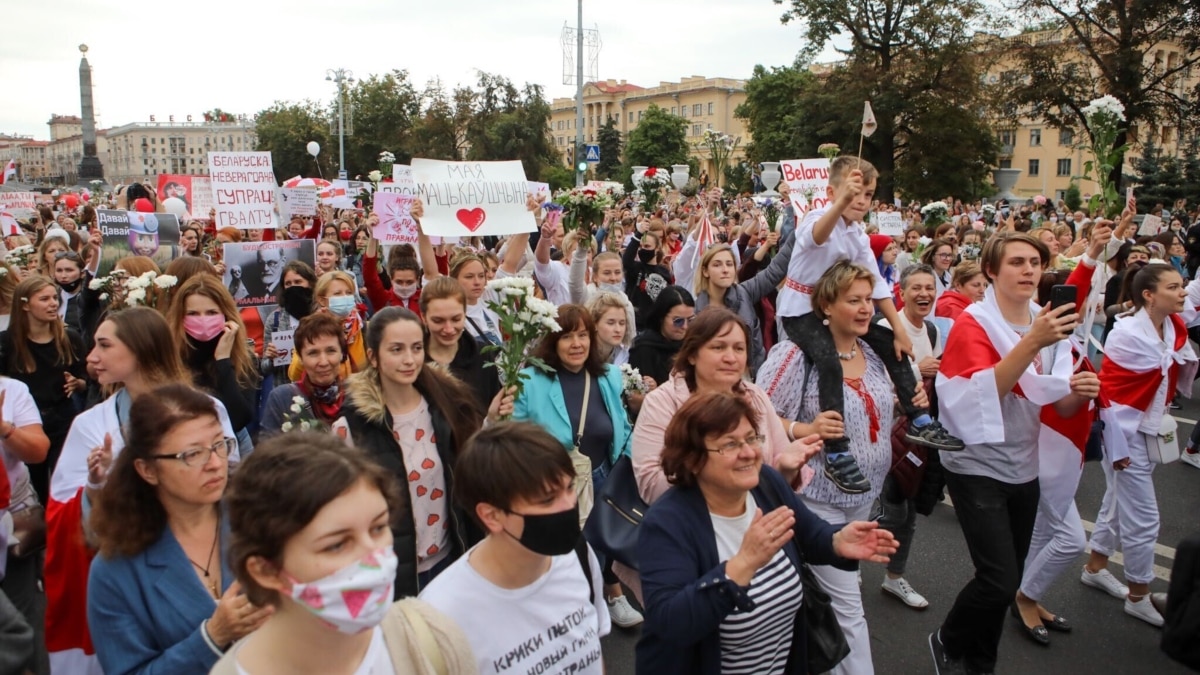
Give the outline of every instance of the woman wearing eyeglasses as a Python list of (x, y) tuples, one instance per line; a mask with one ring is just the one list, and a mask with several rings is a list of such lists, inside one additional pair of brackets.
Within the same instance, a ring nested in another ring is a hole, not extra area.
[(696, 314), (694, 297), (681, 286), (668, 286), (660, 291), (645, 315), (646, 328), (637, 335), (630, 350), (629, 361), (630, 366), (637, 369), (643, 376), (652, 378), (657, 385), (666, 382), (670, 374), (673, 362), (689, 326)]
[(83, 341), (78, 333), (64, 325), (60, 319), (58, 293), (54, 284), (44, 277), (35, 276), (21, 282), (13, 293), (15, 307), (8, 331), (0, 334), (0, 372), (26, 384), (40, 413), (50, 444), (45, 462), (30, 465), (30, 478), (42, 505), (47, 502), (50, 477), (59, 458), (68, 431), (77, 413), (71, 397), (87, 388)]
[[(112, 462), (126, 445), (126, 433), (132, 403), (162, 385), (191, 382), (165, 318), (157, 311), (146, 307), (134, 307), (109, 314), (96, 329), (93, 349), (86, 361), (101, 387), (120, 388), (105, 401), (76, 416), (64, 443), (62, 455), (52, 476), (47, 514), (47, 547), (45, 567), (47, 606), (46, 633), (53, 671), (78, 672), (87, 667), (83, 651), (89, 644), (86, 619), (87, 575), (92, 553), (84, 546), (81, 532)], [(212, 398), (226, 438), (235, 436), (224, 406)], [(231, 463), (239, 458), (231, 453)]]
[(687, 675), (807, 673), (801, 564), (827, 565), (857, 560), (884, 562), (897, 549), (893, 536), (874, 522), (853, 521), (839, 529), (818, 517), (799, 500), (787, 482), (763, 457), (764, 427), (778, 423), (772, 414), (762, 415), (743, 397), (725, 392), (704, 392), (685, 402), (666, 430), (662, 454), (662, 471), (673, 486), (649, 511), (639, 529), (638, 552), (647, 612), (637, 652), (637, 672)]
[(208, 672), (230, 644), (256, 629), (273, 613), (270, 607), (257, 608), (242, 595), (227, 562), (229, 526), (220, 506), (228, 479), (230, 454), (237, 448), (237, 440), (226, 435), (212, 398), (184, 384), (173, 384), (158, 388), (134, 401), (129, 412), (128, 445), (112, 465), (104, 488), (98, 492), (89, 523), (100, 555), (93, 561), (89, 577), (87, 618), (101, 667), (110, 675), (163, 672), (200, 675)]
[(924, 251), (921, 257), (921, 262), (933, 268), (934, 272), (936, 293), (938, 297), (951, 288), (952, 279), (950, 270), (955, 260), (955, 244), (947, 239), (938, 238), (934, 240)]

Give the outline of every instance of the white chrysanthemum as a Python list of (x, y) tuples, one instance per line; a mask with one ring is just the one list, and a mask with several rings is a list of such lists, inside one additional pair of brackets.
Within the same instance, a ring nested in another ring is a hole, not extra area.
[(141, 288), (134, 288), (127, 293), (126, 300), (126, 304), (132, 306), (145, 300), (146, 296), (146, 290)]
[(107, 277), (100, 278), (96, 278), (89, 282), (89, 290), (99, 290), (107, 280)]
[(1117, 99), (1111, 95), (1105, 95), (1092, 101), (1082, 109), (1082, 113), (1089, 118), (1098, 113), (1106, 113), (1114, 116), (1121, 121), (1125, 121), (1125, 110), (1123, 104)]
[(941, 201), (937, 201), (926, 204), (921, 209), (922, 215), (928, 215), (935, 212), (948, 213), (949, 209), (945, 202)]
[(293, 428), (293, 424), (290, 422), (284, 422), (281, 426), (281, 430), (284, 432), (290, 432)]
[(177, 277), (172, 275), (162, 275), (155, 278), (154, 285), (161, 289), (167, 289), (175, 286), (178, 282)]

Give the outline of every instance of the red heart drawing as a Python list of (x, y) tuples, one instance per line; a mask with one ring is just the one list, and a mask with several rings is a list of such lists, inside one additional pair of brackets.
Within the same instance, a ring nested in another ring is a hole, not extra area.
[(415, 471), (410, 471), (408, 478), (409, 482), (414, 482), (420, 479), (420, 474)]
[(420, 441), (423, 437), (425, 433), (425, 429), (417, 429), (415, 433), (415, 440)]
[(486, 219), (486, 214), (483, 209), (478, 207), (473, 209), (459, 209), (456, 213), (457, 220), (465, 227), (472, 232), (478, 230), (484, 223)]
[(429, 547), (427, 552), (427, 556), (431, 556), (436, 555), (440, 549), (437, 545), (433, 545)]
[(441, 498), (445, 493), (441, 490), (436, 488), (431, 492), (431, 500), (435, 501)]
[(427, 487), (423, 486), (418, 486), (416, 492), (418, 496), (424, 496), (428, 491)]
[(427, 519), (427, 524), (430, 526), (434, 525), (441, 517), (437, 514), (430, 514)]
[(426, 458), (421, 464), (421, 468), (428, 470), (433, 469), (435, 465), (434, 461), (430, 458)]

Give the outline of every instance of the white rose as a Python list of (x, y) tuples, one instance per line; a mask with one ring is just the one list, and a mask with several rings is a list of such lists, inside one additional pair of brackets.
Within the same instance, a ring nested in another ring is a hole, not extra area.
[(89, 284), (89, 290), (98, 290), (104, 285), (105, 278), (98, 278), (92, 280)]
[(293, 428), (293, 424), (290, 422), (284, 422), (281, 426), (281, 430), (284, 432), (290, 432)]

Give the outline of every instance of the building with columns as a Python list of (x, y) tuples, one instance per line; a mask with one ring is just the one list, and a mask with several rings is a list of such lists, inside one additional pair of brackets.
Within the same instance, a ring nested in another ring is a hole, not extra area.
[(170, 115), (166, 121), (158, 121), (153, 115), (147, 123), (131, 123), (107, 130), (108, 158), (103, 160), (107, 181), (112, 184), (149, 181), (154, 182), (158, 174), (181, 174), (200, 175), (207, 174), (207, 152), (212, 151), (254, 151), (257, 142), (253, 120), (246, 116), (236, 117), (231, 115), (224, 121), (206, 121), (202, 116), (188, 116), (178, 119)]
[[(646, 88), (620, 80), (587, 83), (584, 88), (584, 143), (595, 143), (597, 133), (609, 117), (614, 118), (623, 138), (638, 125), (650, 105), (654, 104), (672, 114), (683, 118), (687, 124), (686, 137), (702, 167), (715, 177), (715, 169), (701, 140), (705, 129), (715, 129), (736, 138), (741, 137), (741, 142), (730, 161), (744, 157), (743, 148), (750, 139), (742, 121), (734, 117), (734, 110), (746, 99), (744, 79), (692, 77), (684, 77), (680, 82), (662, 82), (656, 87)], [(574, 98), (557, 98), (551, 102), (550, 135), (562, 154), (565, 166), (572, 166), (576, 117)]]

